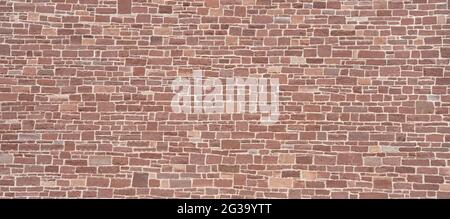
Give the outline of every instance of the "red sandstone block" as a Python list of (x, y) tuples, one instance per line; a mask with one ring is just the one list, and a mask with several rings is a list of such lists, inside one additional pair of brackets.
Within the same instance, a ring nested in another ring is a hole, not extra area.
[(225, 149), (240, 149), (241, 145), (240, 147), (240, 142), (237, 140), (222, 140), (222, 148)]
[(188, 63), (191, 65), (209, 65), (211, 64), (211, 60), (204, 58), (190, 58)]
[(421, 53), (421, 57), (424, 58), (438, 58), (439, 56), (439, 51), (435, 50), (422, 50)]
[(353, 141), (367, 141), (369, 138), (369, 133), (367, 132), (349, 132), (348, 136), (348, 140)]
[(296, 163), (299, 164), (312, 164), (313, 157), (309, 155), (304, 155), (300, 156), (297, 156), (296, 159)]
[(337, 164), (340, 165), (347, 165), (358, 166), (362, 165), (362, 156), (361, 154), (351, 153), (339, 153), (337, 157)]
[(392, 35), (406, 35), (406, 27), (391, 27), (391, 31)]
[(0, 44), (0, 55), (3, 56), (9, 56), (10, 54), (10, 45), (4, 44)]
[(18, 95), (17, 94), (9, 93), (0, 93), (0, 101), (16, 101), (18, 97)]
[(218, 3), (221, 1), (217, 0), (205, 0), (205, 6), (207, 7), (214, 8), (218, 8), (220, 4)]
[(384, 179), (380, 178), (382, 179), (374, 179), (373, 183), (373, 187), (376, 189), (392, 189), (392, 181), (389, 179)]
[(424, 68), (423, 70), (424, 76), (443, 77), (443, 69), (441, 68)]
[(358, 58), (385, 58), (385, 52), (383, 51), (366, 51), (362, 50), (358, 52)]
[[(318, 56), (321, 57), (331, 57), (332, 49), (332, 47), (328, 45), (319, 45), (318, 48)], [(333, 52), (333, 57), (337, 57), (334, 54)], [(350, 53), (351, 55), (351, 52)]]
[(314, 29), (314, 36), (329, 36), (329, 29)]
[(314, 157), (314, 164), (321, 165), (335, 165), (337, 160), (336, 156), (321, 156), (319, 155)]
[(129, 14), (131, 13), (132, 5), (132, 0), (119, 0), (121, 1), (117, 1), (117, 10), (119, 14)]
[(230, 179), (215, 179), (214, 182), (214, 187), (232, 187), (233, 181)]
[(440, 49), (440, 53), (442, 58), (450, 58), (450, 47), (441, 47)]
[(353, 30), (332, 30), (330, 34), (332, 36), (354, 36), (356, 32)]
[(337, 1), (327, 1), (326, 3), (326, 7), (330, 9), (341, 9), (341, 2)]
[(293, 101), (313, 101), (313, 94), (311, 93), (295, 93), (293, 97), (292, 98)]
[(133, 172), (132, 185), (134, 187), (148, 187), (149, 180), (148, 177), (148, 173), (141, 173), (135, 172), (134, 174)]
[(341, 180), (327, 180), (326, 183), (326, 187), (329, 188), (343, 188), (347, 187), (347, 181)]
[(394, 67), (380, 67), (380, 76), (400, 76), (400, 67), (396, 66)]
[(158, 13), (167, 14), (171, 14), (172, 12), (172, 6), (166, 5), (160, 5), (158, 8)]
[(272, 4), (272, 0), (256, 0), (256, 5), (271, 5)]
[(419, 101), (417, 102), (416, 103), (416, 113), (419, 114), (427, 114), (434, 113), (434, 104), (431, 102), (423, 101)]
[(359, 198), (362, 199), (387, 199), (388, 197), (389, 196), (385, 193), (377, 192), (363, 192), (359, 194)]
[(332, 57), (352, 57), (352, 53), (353, 55), (352, 51), (344, 50), (334, 50), (332, 53)]
[(89, 177), (88, 176), (86, 185), (88, 186), (99, 187), (108, 187), (110, 183), (109, 179), (107, 178), (93, 177)]
[(145, 59), (137, 59), (129, 58), (127, 59), (126, 60), (125, 65), (128, 66), (145, 66), (147, 64), (147, 60)]
[(273, 18), (272, 16), (260, 15), (254, 15), (256, 16), (252, 16), (252, 23), (266, 24), (271, 23), (273, 22)]
[(314, 132), (300, 132), (300, 140), (316, 140), (317, 134)]
[(15, 179), (16, 181), (16, 185), (19, 186), (40, 186), (40, 180), (42, 180), (38, 177), (19, 177)]
[(349, 77), (340, 77), (336, 78), (336, 84), (347, 85), (356, 85), (357, 83), (357, 78)]
[(328, 19), (328, 23), (331, 24), (345, 24), (346, 22), (346, 18), (343, 16), (330, 16)]

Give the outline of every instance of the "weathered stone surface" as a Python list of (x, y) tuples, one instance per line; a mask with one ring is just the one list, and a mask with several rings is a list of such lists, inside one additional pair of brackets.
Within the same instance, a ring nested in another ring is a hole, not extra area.
[(417, 101), (416, 104), (416, 114), (433, 114), (434, 112), (434, 106), (433, 102), (423, 101)]
[(141, 173), (135, 172), (134, 174), (133, 172), (132, 185), (134, 187), (148, 187), (149, 180), (148, 175), (149, 177), (148, 173)]
[(99, 166), (112, 165), (112, 160), (111, 156), (90, 156), (89, 159), (89, 165), (94, 166)]
[(0, 153), (0, 164), (12, 164), (13, 162), (14, 156), (10, 154), (2, 153)]

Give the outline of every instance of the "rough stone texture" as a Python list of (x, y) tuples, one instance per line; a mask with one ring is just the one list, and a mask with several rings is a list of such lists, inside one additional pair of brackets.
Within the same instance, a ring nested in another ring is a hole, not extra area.
[[(273, 0), (171, 0), (143, 1), (134, 0), (24, 1), (0, 0), (0, 197), (141, 198), (439, 198), (450, 197), (450, 89), (450, 13), (448, 1), (330, 0), (295, 1)], [(179, 77), (191, 77), (194, 70), (202, 70), (205, 76), (222, 79), (240, 76), (276, 78), (280, 81), (280, 116), (277, 123), (269, 125), (259, 124), (260, 113), (228, 114), (189, 114), (172, 112), (170, 102), (174, 95), (170, 82)]]
[(18, 139), (22, 141), (32, 141), (39, 140), (40, 138), (40, 134), (35, 134), (25, 133), (21, 133), (23, 134), (19, 134)]
[(133, 173), (132, 184), (133, 187), (148, 187), (148, 178), (149, 174), (147, 173)]
[(421, 101), (417, 101), (416, 104), (416, 114), (430, 114), (434, 113), (434, 106), (433, 102)]
[(38, 177), (18, 177), (14, 180), (16, 180), (16, 185), (19, 186), (40, 186), (40, 178)]
[(3, 56), (9, 56), (10, 54), (10, 45), (0, 44), (0, 55)]
[(13, 159), (14, 159), (13, 155), (9, 154), (0, 154), (0, 164), (11, 164), (13, 163)]
[(90, 156), (89, 159), (89, 165), (96, 166), (101, 166), (110, 165), (112, 164), (112, 160), (110, 156)]
[(132, 0), (119, 0), (121, 1), (117, 1), (117, 10), (119, 14), (130, 14), (132, 9)]
[(270, 178), (269, 181), (269, 188), (292, 188), (293, 186), (293, 179), (289, 178)]

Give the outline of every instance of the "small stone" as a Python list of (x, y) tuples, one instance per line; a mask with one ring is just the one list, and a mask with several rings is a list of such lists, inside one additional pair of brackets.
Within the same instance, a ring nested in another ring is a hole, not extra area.
[(82, 41), (82, 45), (95, 45), (96, 41), (94, 38), (83, 38)]
[(446, 16), (444, 15), (441, 15), (437, 16), (437, 24), (446, 24)]
[(432, 102), (424, 101), (420, 101), (416, 102), (416, 114), (430, 114), (434, 113), (434, 104)]
[(33, 141), (40, 140), (40, 134), (34, 134), (26, 133), (23, 133), (19, 134), (19, 135), (18, 139), (22, 141), (28, 141), (26, 140)]
[(275, 17), (274, 20), (275, 23), (282, 23), (287, 24), (291, 23), (291, 18), (289, 17)]
[(430, 101), (434, 101), (432, 102), (439, 101), (440, 101), (440, 95), (435, 95), (429, 94), (431, 95), (427, 95), (427, 100)]
[(56, 186), (56, 181), (52, 180), (54, 181), (43, 181), (41, 182), (41, 186), (48, 187), (52, 187)]
[(172, 12), (172, 6), (160, 5), (158, 9), (158, 13), (164, 13), (171, 14)]
[(150, 44), (153, 45), (162, 45), (163, 41), (163, 38), (160, 36), (151, 36), (150, 40)]
[(42, 35), (50, 36), (54, 36), (57, 35), (57, 30), (53, 28), (43, 28), (42, 31)]
[(450, 184), (441, 184), (439, 188), (439, 190), (444, 191), (450, 191)]
[(148, 187), (148, 173), (139, 173), (135, 172), (133, 175), (132, 184), (133, 187)]
[(29, 26), (29, 34), (32, 35), (40, 35), (42, 32), (42, 25), (35, 25), (33, 24)]
[(240, 142), (237, 140), (222, 140), (222, 149), (240, 149)]
[(290, 64), (306, 64), (306, 59), (301, 57), (293, 56), (295, 57), (291, 57), (290, 60)]
[(25, 66), (23, 69), (23, 74), (26, 75), (36, 75), (36, 67), (29, 66)]
[(374, 181), (374, 188), (377, 189), (392, 189), (392, 180), (391, 180), (388, 178), (375, 178)]
[(85, 187), (86, 185), (86, 180), (84, 179), (74, 179), (70, 181), (70, 186), (75, 187)]
[(116, 28), (105, 28), (103, 29), (103, 33), (104, 35), (108, 35), (115, 36), (120, 35), (120, 29)]
[(371, 83), (371, 79), (365, 78), (358, 78), (357, 82), (359, 86), (360, 85), (370, 85)]
[(10, 56), (10, 45), (0, 44), (0, 55), (5, 56)]
[(153, 32), (155, 36), (156, 35), (171, 35), (172, 33), (172, 28), (168, 27), (158, 27), (156, 28), (155, 28)]
[(282, 67), (280, 66), (270, 66), (267, 68), (269, 74), (270, 73), (280, 73), (282, 69)]
[(368, 152), (371, 153), (378, 153), (382, 152), (381, 147), (380, 147), (376, 145), (374, 146), (369, 146), (368, 148)]
[(39, 21), (40, 15), (39, 13), (28, 13), (28, 16), (27, 17), (29, 21)]
[(118, 13), (121, 14), (130, 14), (131, 12), (132, 4), (132, 0), (121, 0), (116, 2), (118, 2)]
[(291, 18), (293, 24), (299, 24), (304, 23), (304, 17), (302, 16), (292, 16), (292, 20)]
[(176, 172), (185, 172), (186, 170), (186, 165), (184, 164), (172, 164), (172, 170)]
[(89, 165), (94, 166), (103, 166), (112, 165), (112, 160), (111, 156), (90, 156), (88, 162), (89, 160)]
[(277, 178), (273, 177), (269, 179), (269, 187), (272, 188), (292, 188), (293, 186), (293, 179), (291, 178)]
[(111, 102), (99, 102), (98, 105), (98, 110), (99, 112), (103, 112), (114, 111), (115, 109), (115, 104)]
[(10, 154), (0, 154), (0, 164), (12, 164), (13, 162), (13, 160), (14, 156)]
[(19, 186), (40, 186), (40, 178), (38, 177), (19, 177), (17, 178), (16, 179), (16, 185)]
[(382, 146), (381, 149), (382, 152), (387, 153), (394, 153), (399, 152), (399, 147), (391, 146)]
[(450, 58), (450, 47), (441, 47), (440, 49), (441, 57), (444, 58)]
[(69, 99), (69, 94), (52, 94), (54, 95), (49, 95), (48, 97), (50, 102), (51, 101), (68, 101)]
[(206, 0), (205, 2), (205, 6), (211, 8), (218, 8), (219, 6), (219, 0)]
[(387, 5), (387, 0), (374, 0), (373, 3), (373, 8), (376, 9), (387, 9), (388, 3)]
[(279, 157), (279, 163), (282, 164), (295, 164), (296, 162), (296, 155), (294, 154), (280, 154)]
[(70, 39), (71, 44), (79, 45), (82, 44), (82, 36), (71, 36)]
[(60, 109), (62, 111), (77, 111), (77, 104), (73, 103), (63, 103), (65, 104), (61, 104)]
[(381, 158), (377, 157), (364, 157), (364, 166), (381, 166), (382, 162)]
[(238, 45), (238, 39), (239, 41), (238, 37), (232, 36), (230, 36), (226, 38), (226, 44), (231, 46), (232, 45)]
[(316, 172), (308, 171), (302, 171), (301, 174), (301, 178), (304, 180), (309, 181), (313, 181), (317, 179), (317, 174)]
[(341, 153), (337, 155), (337, 164), (340, 165), (346, 165), (359, 166), (363, 164), (362, 157), (362, 155), (361, 154), (351, 153)]
[(201, 138), (201, 132), (199, 131), (188, 131), (187, 134), (188, 137), (190, 142), (195, 143), (200, 143), (202, 141)]

